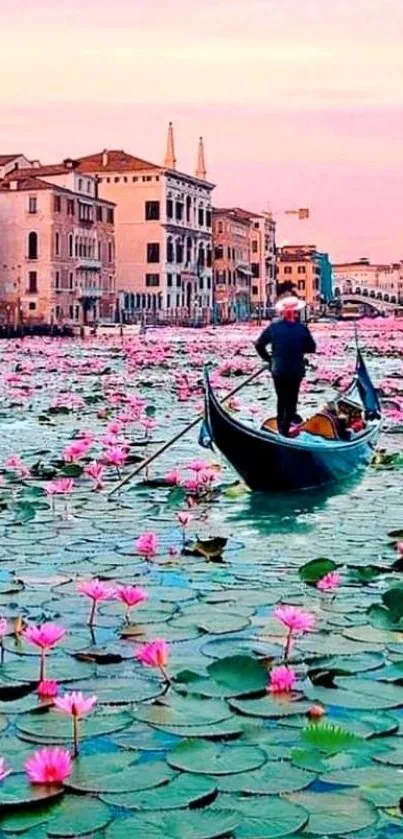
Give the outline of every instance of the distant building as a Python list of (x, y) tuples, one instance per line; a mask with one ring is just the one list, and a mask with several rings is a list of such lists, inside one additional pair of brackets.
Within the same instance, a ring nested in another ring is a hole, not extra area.
[(115, 307), (115, 271), (114, 204), (98, 198), (98, 189), (95, 177), (85, 178), (77, 172), (73, 161), (67, 160), (62, 165), (45, 167), (31, 163), (19, 155), (19, 165), (5, 172), (5, 178), (0, 183), (0, 295), (2, 320), (16, 326), (21, 321), (33, 323), (81, 324), (105, 318), (113, 319)]
[(354, 262), (343, 263), (334, 265), (334, 291), (336, 296), (349, 295), (355, 295), (377, 299), (386, 302), (397, 303), (403, 301), (403, 261), (389, 264), (372, 264), (368, 258), (362, 258)]
[(285, 245), (277, 249), (277, 289), (281, 291), (283, 287), (291, 289), (300, 297), (305, 300), (308, 306), (313, 309), (318, 309), (322, 300), (330, 299), (332, 295), (332, 270), (328, 255), (318, 251), (315, 245)]
[(218, 208), (213, 210), (213, 253), (214, 299), (219, 315), (225, 319), (231, 316), (243, 318), (249, 315), (251, 311), (258, 308), (265, 309), (273, 296), (275, 277), (275, 223), (269, 214), (257, 214), (238, 207), (232, 208)]
[(200, 137), (195, 176), (177, 171), (172, 123), (169, 125), (166, 156), (163, 166), (148, 162), (123, 151), (107, 150), (80, 158), (78, 169), (81, 173), (97, 176), (101, 196), (116, 203), (117, 286), (123, 308), (127, 316), (142, 312), (155, 312), (163, 310), (170, 314), (183, 310), (189, 313), (210, 309), (212, 302), (212, 219), (211, 196), (214, 185), (207, 181), (203, 141)]

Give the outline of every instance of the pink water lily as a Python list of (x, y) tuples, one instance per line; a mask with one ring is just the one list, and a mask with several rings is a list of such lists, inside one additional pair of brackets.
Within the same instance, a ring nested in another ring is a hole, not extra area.
[(89, 477), (94, 481), (96, 491), (104, 488), (103, 478), (105, 473), (105, 466), (100, 463), (96, 461), (94, 461), (84, 468), (84, 474)]
[(332, 591), (338, 588), (341, 582), (341, 575), (336, 571), (330, 572), (322, 577), (316, 584), (317, 589), (321, 591)]
[(58, 644), (63, 639), (66, 634), (66, 629), (60, 625), (50, 622), (46, 622), (39, 626), (29, 626), (23, 631), (22, 636), (26, 642), (35, 646), (40, 649), (40, 661), (39, 684), (45, 680), (45, 672), (46, 654)]
[(58, 695), (58, 685), (57, 681), (53, 680), (45, 680), (40, 682), (37, 689), (37, 694), (40, 699), (52, 699)]
[(315, 624), (315, 617), (310, 613), (293, 606), (280, 606), (275, 610), (274, 615), (288, 630), (285, 647), (284, 657), (286, 660), (289, 656), (293, 635), (298, 635), (312, 630)]
[(272, 668), (270, 675), (270, 684), (268, 689), (269, 693), (278, 694), (290, 693), (295, 687), (297, 679), (294, 670), (284, 665)]
[(71, 494), (74, 490), (74, 480), (71, 478), (59, 478), (45, 484), (45, 489), (47, 494), (51, 496), (58, 495), (64, 495)]
[(56, 785), (62, 785), (65, 780), (69, 777), (72, 771), (72, 763), (69, 751), (60, 747), (46, 747), (35, 752), (25, 763), (25, 769), (31, 784)]
[(170, 682), (170, 679), (166, 671), (169, 658), (169, 643), (164, 639), (156, 639), (143, 645), (140, 649), (136, 651), (135, 656), (137, 660), (147, 667), (159, 669), (165, 681)]
[(55, 699), (54, 704), (56, 709), (64, 713), (71, 715), (73, 726), (73, 753), (75, 757), (79, 754), (79, 720), (90, 713), (93, 709), (97, 701), (96, 695), (85, 697), (81, 691), (67, 693), (62, 697)]
[(112, 599), (115, 595), (116, 589), (100, 580), (96, 578), (89, 581), (83, 581), (77, 584), (77, 592), (86, 596), (93, 601), (90, 612), (88, 623), (89, 626), (93, 626), (95, 620), (96, 608), (98, 603), (107, 600)]
[(126, 618), (129, 623), (130, 620), (130, 610), (144, 602), (148, 599), (148, 592), (139, 587), (129, 586), (119, 586), (116, 588), (115, 597), (126, 606)]
[(92, 446), (92, 441), (87, 438), (82, 438), (74, 441), (67, 446), (64, 450), (63, 455), (63, 459), (67, 462), (76, 463), (87, 454), (89, 450)]
[(19, 477), (24, 478), (30, 476), (30, 470), (19, 455), (14, 455), (7, 458), (5, 462), (5, 467), (10, 470), (16, 473)]
[(158, 548), (159, 541), (156, 532), (148, 531), (141, 534), (135, 543), (135, 548), (138, 554), (148, 559), (150, 559), (156, 555)]

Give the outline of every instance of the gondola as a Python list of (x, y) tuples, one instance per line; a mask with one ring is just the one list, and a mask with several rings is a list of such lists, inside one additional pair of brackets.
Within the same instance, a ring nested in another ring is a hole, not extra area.
[(319, 412), (304, 423), (297, 437), (285, 438), (278, 433), (275, 419), (268, 419), (260, 429), (253, 429), (235, 419), (218, 400), (212, 388), (207, 369), (205, 373), (205, 413), (204, 432), (234, 468), (251, 490), (262, 492), (283, 492), (310, 489), (345, 480), (371, 462), (381, 427), (382, 418), (379, 400), (360, 351), (357, 349), (356, 370), (351, 386), (334, 400), (345, 412), (365, 417), (365, 429), (358, 433), (351, 433), (351, 439), (339, 439), (335, 424), (326, 412)]

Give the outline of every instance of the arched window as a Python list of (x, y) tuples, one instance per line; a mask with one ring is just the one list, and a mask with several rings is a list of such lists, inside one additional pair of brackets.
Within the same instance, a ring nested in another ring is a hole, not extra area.
[(176, 243), (176, 262), (180, 264), (183, 262), (183, 245), (182, 241), (178, 239)]
[(360, 295), (361, 295), (361, 289), (360, 287), (356, 287), (355, 292), (355, 294)]
[(384, 302), (389, 302), (389, 294), (384, 294), (384, 298), (383, 296)]
[(167, 262), (169, 263), (173, 263), (174, 259), (174, 254), (173, 241), (171, 237), (168, 237), (167, 244)]
[(69, 257), (73, 257), (73, 235), (71, 234), (69, 234), (68, 241), (68, 249)]
[(190, 222), (191, 206), (192, 201), (190, 196), (187, 196), (186, 199), (186, 220), (188, 224)]
[(390, 302), (394, 304), (398, 303), (397, 302), (397, 300), (395, 296), (393, 294), (390, 299)]
[(204, 208), (203, 204), (200, 204), (198, 210), (198, 224), (203, 227), (205, 222), (204, 209)]
[(28, 259), (33, 260), (38, 259), (38, 234), (35, 232), (30, 232), (28, 238)]
[(205, 265), (205, 252), (204, 247), (202, 244), (199, 248), (198, 259), (198, 264), (199, 268), (203, 268)]
[(192, 239), (189, 235), (186, 240), (186, 262), (189, 263), (192, 261)]

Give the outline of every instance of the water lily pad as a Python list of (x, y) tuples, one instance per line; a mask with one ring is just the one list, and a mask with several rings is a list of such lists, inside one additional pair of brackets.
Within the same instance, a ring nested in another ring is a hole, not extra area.
[(97, 695), (97, 703), (100, 705), (125, 705), (152, 699), (160, 695), (163, 691), (164, 687), (162, 681), (156, 678), (139, 677), (131, 674), (124, 678), (97, 678), (86, 681), (74, 683), (69, 686), (69, 690), (76, 690), (93, 693)]
[[(39, 713), (20, 714), (17, 721), (17, 727), (21, 734), (35, 742), (63, 743), (71, 740), (72, 734), (71, 718), (62, 715), (56, 711), (52, 710)], [(85, 739), (118, 731), (131, 724), (132, 720), (131, 716), (126, 712), (107, 713), (97, 712), (84, 720), (81, 725), (81, 737)]]
[(201, 741), (186, 740), (181, 743), (168, 754), (167, 759), (170, 765), (181, 770), (201, 774), (223, 775), (248, 772), (262, 765), (266, 760), (265, 752), (254, 746), (245, 746), (241, 745), (227, 746), (218, 745)]
[(316, 776), (312, 773), (296, 767), (285, 761), (269, 761), (260, 768), (253, 771), (217, 779), (217, 785), (221, 792), (263, 795), (272, 795), (296, 791), (308, 786), (315, 780)]
[(152, 705), (143, 705), (132, 711), (133, 718), (159, 726), (175, 726), (179, 728), (195, 725), (207, 725), (220, 722), (231, 717), (231, 711), (226, 703), (218, 699), (203, 699), (190, 696), (186, 697), (172, 694), (163, 700), (159, 701)]
[(191, 806), (200, 805), (213, 796), (216, 790), (215, 780), (198, 775), (184, 774), (176, 777), (167, 783), (154, 789), (150, 789), (122, 794), (103, 795), (102, 798), (110, 804), (128, 809), (157, 811), (183, 808)]
[(47, 830), (49, 836), (63, 837), (76, 837), (91, 834), (105, 827), (110, 822), (112, 817), (111, 812), (106, 804), (92, 797), (87, 797), (83, 798), (69, 795), (64, 797), (56, 816), (49, 822)]
[(253, 716), (267, 718), (286, 717), (294, 715), (304, 715), (311, 708), (310, 704), (302, 701), (293, 701), (290, 699), (274, 699), (268, 695), (263, 698), (259, 699), (240, 700), (236, 699), (229, 699), (229, 705), (240, 713), (249, 716)]
[(369, 827), (377, 821), (377, 812), (369, 803), (349, 795), (303, 792), (293, 794), (289, 799), (301, 806), (309, 813), (309, 831), (320, 836), (330, 836), (351, 833)]
[(217, 839), (231, 835), (239, 822), (239, 815), (226, 810), (222, 811), (205, 808), (199, 811), (188, 812), (180, 810), (171, 814), (153, 814), (131, 816), (124, 820), (117, 821), (108, 827), (105, 839), (125, 839), (129, 836), (139, 836), (149, 839)]
[[(59, 655), (49, 655), (47, 663), (47, 677), (62, 682), (66, 682), (90, 678), (94, 671), (90, 665), (79, 662), (69, 656)], [(3, 671), (5, 678), (12, 682), (16, 681), (34, 683), (38, 681), (39, 661), (29, 658), (6, 662)]]
[(31, 835), (33, 829), (41, 824), (45, 824), (58, 813), (61, 803), (57, 800), (45, 801), (44, 805), (40, 803), (33, 806), (25, 808), (18, 807), (15, 812), (12, 808), (8, 808), (4, 814), (0, 817), (0, 830), (4, 832), (18, 835), (30, 831), (26, 835)]
[(282, 798), (276, 797), (271, 798), (265, 796), (263, 800), (256, 798), (247, 797), (243, 798), (231, 795), (219, 797), (215, 806), (220, 807), (226, 807), (237, 812), (241, 822), (234, 833), (235, 839), (277, 839), (295, 834), (308, 823), (308, 813), (301, 807)]
[(158, 725), (157, 728), (160, 731), (170, 735), (174, 735), (186, 738), (202, 738), (209, 739), (230, 738), (235, 737), (242, 732), (242, 722), (234, 716), (229, 717), (231, 718), (215, 723), (207, 723), (200, 725), (177, 726), (163, 725)]
[(378, 765), (371, 765), (355, 768), (338, 770), (327, 773), (320, 778), (322, 782), (328, 784), (339, 784), (348, 786), (357, 787), (366, 786), (367, 788), (373, 786), (377, 787), (387, 785), (396, 785), (402, 777), (398, 770), (391, 767)]
[[(115, 755), (116, 767), (121, 763), (121, 769), (108, 772), (110, 764), (107, 760), (102, 765), (102, 772), (88, 774), (87, 767), (92, 758), (83, 758), (74, 770), (66, 784), (70, 788), (82, 792), (124, 793), (151, 788), (165, 783), (175, 775), (165, 762), (159, 761), (143, 763), (137, 763), (127, 766), (128, 758), (135, 760), (133, 753), (126, 752)], [(100, 765), (100, 760), (98, 755), (98, 770)], [(90, 763), (92, 768), (95, 763)]]
[(300, 567), (298, 573), (301, 580), (309, 584), (314, 585), (323, 577), (327, 574), (336, 570), (338, 565), (332, 560), (324, 558), (319, 558), (309, 561)]
[(242, 695), (256, 693), (265, 689), (268, 680), (267, 669), (263, 663), (257, 659), (250, 656), (242, 655), (236, 655), (220, 659), (214, 662), (207, 667), (208, 672), (214, 681), (235, 693)]
[(40, 785), (31, 785), (28, 780), (25, 774), (13, 773), (7, 777), (0, 786), (0, 808), (13, 807), (20, 807), (42, 801), (58, 797), (64, 793), (63, 787), (48, 785), (44, 786)]

